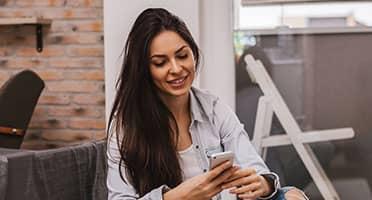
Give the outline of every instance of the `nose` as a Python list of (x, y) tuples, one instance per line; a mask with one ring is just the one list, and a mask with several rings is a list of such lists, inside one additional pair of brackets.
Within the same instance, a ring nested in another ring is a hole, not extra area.
[(170, 63), (171, 67), (170, 65), (170, 69), (169, 72), (173, 74), (176, 74), (181, 72), (182, 70), (182, 66), (178, 63), (177, 63), (175, 59), (172, 59)]

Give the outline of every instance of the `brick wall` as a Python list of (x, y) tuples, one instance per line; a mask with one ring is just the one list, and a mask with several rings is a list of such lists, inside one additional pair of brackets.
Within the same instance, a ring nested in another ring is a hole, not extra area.
[(31, 26), (0, 26), (0, 86), (12, 75), (24, 69), (31, 69), (40, 75), (45, 82), (46, 86), (40, 98), (30, 124), (28, 132), (22, 147), (31, 149), (52, 148), (74, 144), (93, 139), (100, 139), (105, 137), (104, 100), (103, 32), (103, 0), (0, 0), (0, 17), (17, 17), (40, 16), (52, 19), (52, 24), (44, 28), (44, 49), (42, 53), (38, 53), (35, 48), (35, 28)]

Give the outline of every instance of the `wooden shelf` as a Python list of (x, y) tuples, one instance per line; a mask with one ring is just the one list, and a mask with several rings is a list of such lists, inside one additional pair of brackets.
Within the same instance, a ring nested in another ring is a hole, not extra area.
[(53, 22), (52, 21), (51, 19), (47, 19), (40, 17), (23, 17), (21, 18), (0, 18), (0, 26), (5, 26), (24, 25), (32, 25), (36, 27), (36, 48), (38, 52), (42, 52), (43, 48), (43, 39), (42, 41), (43, 34), (43, 30), (42, 32), (43, 25), (49, 25)]
[(24, 17), (22, 18), (0, 18), (0, 25), (35, 25), (39, 24), (44, 25), (50, 25), (52, 21), (51, 19), (46, 19), (38, 17)]

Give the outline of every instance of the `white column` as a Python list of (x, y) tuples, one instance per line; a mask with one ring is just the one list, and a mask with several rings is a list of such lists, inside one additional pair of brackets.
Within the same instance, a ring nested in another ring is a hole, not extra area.
[(200, 77), (200, 87), (210, 90), (214, 94), (218, 96), (233, 109), (235, 109), (235, 70), (233, 44), (233, 1), (229, 0), (204, 0), (200, 2), (200, 47), (203, 53), (204, 60)]

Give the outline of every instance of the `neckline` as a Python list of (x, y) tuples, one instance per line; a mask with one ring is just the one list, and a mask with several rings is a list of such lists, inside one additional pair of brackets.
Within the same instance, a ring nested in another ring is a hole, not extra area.
[(187, 152), (192, 150), (193, 145), (191, 144), (190, 146), (183, 150), (177, 152), (180, 154), (184, 154), (187, 153)]

